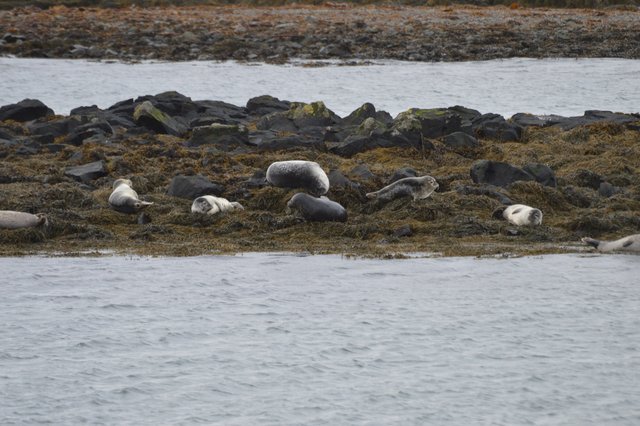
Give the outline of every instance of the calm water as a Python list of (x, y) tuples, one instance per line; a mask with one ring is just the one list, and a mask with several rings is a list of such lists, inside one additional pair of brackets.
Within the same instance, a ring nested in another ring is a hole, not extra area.
[(640, 257), (562, 255), (499, 260), (463, 258), (393, 260), (349, 260), (336, 256), (297, 257), (288, 255), (251, 254), (233, 257), (155, 258), (121, 257), (81, 258), (0, 258), (3, 274), (0, 295), (0, 424), (106, 424), (343, 425), (640, 425)]
[(243, 106), (252, 97), (267, 94), (288, 100), (307, 102), (321, 100), (339, 115), (344, 116), (368, 101), (394, 115), (410, 107), (444, 107), (460, 105), (509, 117), (519, 111), (539, 114), (582, 115), (585, 110), (598, 109), (625, 112), (640, 112), (640, 60), (608, 59), (518, 59), (449, 63), (427, 63), (388, 61), (369, 66), (330, 66), (319, 68), (257, 64), (245, 65), (232, 62), (143, 63), (134, 65), (67, 60), (0, 58), (0, 105), (17, 102), (25, 98), (39, 98), (59, 114), (66, 114), (75, 107), (94, 104), (104, 108), (125, 99), (174, 89), (194, 99), (215, 99)]

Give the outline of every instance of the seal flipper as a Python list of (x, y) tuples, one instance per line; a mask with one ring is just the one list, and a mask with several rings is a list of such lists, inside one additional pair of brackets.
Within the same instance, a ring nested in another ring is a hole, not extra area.
[(492, 212), (492, 218), (495, 219), (503, 220), (505, 219), (503, 215), (505, 210), (508, 207), (506, 206), (502, 206), (497, 208)]
[(629, 239), (623, 243), (622, 246), (624, 248), (631, 246), (633, 243), (634, 242), (630, 239)]

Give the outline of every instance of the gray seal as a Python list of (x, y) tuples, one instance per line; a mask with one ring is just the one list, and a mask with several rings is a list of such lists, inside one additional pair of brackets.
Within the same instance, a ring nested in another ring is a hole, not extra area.
[(624, 251), (635, 252), (640, 252), (640, 234), (636, 234), (628, 236), (612, 241), (602, 241), (587, 237), (581, 239), (583, 242), (593, 247), (602, 252)]
[(330, 221), (347, 222), (347, 212), (345, 208), (337, 202), (330, 200), (326, 197), (317, 198), (304, 193), (297, 193), (291, 198), (287, 204), (287, 210), (290, 212), (298, 212), (305, 220), (312, 221)]
[(117, 179), (113, 184), (113, 191), (108, 200), (110, 206), (115, 210), (122, 213), (134, 214), (154, 203), (140, 200), (136, 191), (131, 188), (132, 182), (128, 179)]
[(268, 168), (266, 174), (266, 178), (268, 182), (277, 187), (292, 188), (300, 188), (305, 190), (314, 195), (318, 196), (326, 194), (329, 189), (329, 180), (326, 174), (319, 164), (311, 161), (294, 160), (282, 161), (272, 163)]
[(206, 195), (197, 198), (193, 201), (190, 212), (210, 215), (214, 215), (218, 213), (222, 213), (233, 210), (244, 210), (244, 208), (239, 202), (231, 202), (224, 198)]
[(48, 226), (48, 219), (43, 213), (33, 214), (24, 212), (2, 210), (0, 213), (0, 229), (10, 229), (31, 228), (41, 226)]
[(410, 196), (415, 200), (424, 199), (430, 196), (439, 186), (436, 180), (430, 176), (422, 176), (420, 177), (409, 177), (398, 180), (388, 185), (377, 191), (366, 194), (366, 197), (372, 199), (376, 199), (383, 202), (388, 202), (401, 197)]
[(493, 217), (507, 220), (510, 223), (516, 226), (521, 226), (525, 225), (534, 226), (541, 225), (543, 216), (542, 210), (521, 204), (514, 204), (509, 206), (496, 209), (493, 213)]

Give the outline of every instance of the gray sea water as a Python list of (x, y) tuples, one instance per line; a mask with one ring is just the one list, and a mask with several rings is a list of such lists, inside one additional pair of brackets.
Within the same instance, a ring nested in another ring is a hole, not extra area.
[(371, 102), (380, 110), (385, 110), (394, 115), (411, 107), (429, 108), (462, 105), (484, 113), (493, 112), (509, 117), (518, 112), (569, 116), (582, 115), (585, 110), (597, 109), (631, 113), (640, 111), (640, 60), (610, 59), (533, 59), (521, 58), (473, 62), (431, 63), (393, 61), (379, 61), (367, 66), (342, 66), (337, 62), (317, 69), (296, 65), (243, 64), (234, 62), (148, 62), (133, 64), (94, 62), (77, 60), (0, 58), (0, 105), (17, 102), (25, 98), (38, 98), (59, 114), (67, 114), (75, 107), (95, 104), (104, 109), (121, 100), (176, 90), (196, 100), (208, 99), (225, 101), (237, 105), (244, 105), (252, 97), (267, 94), (286, 100), (308, 102), (321, 100), (338, 115), (345, 116), (366, 102)]
[(640, 256), (555, 255), (511, 259), (419, 258), (400, 260), (350, 260), (339, 256), (247, 255), (180, 258), (117, 257), (57, 258), (46, 257), (0, 258), (0, 424), (55, 424), (158, 425), (162, 424), (285, 425), (640, 425)]

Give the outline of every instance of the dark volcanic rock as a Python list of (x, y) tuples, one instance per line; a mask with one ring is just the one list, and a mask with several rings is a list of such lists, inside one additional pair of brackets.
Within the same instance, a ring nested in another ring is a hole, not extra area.
[(569, 181), (580, 187), (586, 187), (590, 188), (594, 190), (599, 190), (600, 186), (605, 180), (598, 174), (588, 170), (580, 169), (582, 170), (578, 170), (567, 177)]
[(555, 174), (551, 168), (546, 165), (537, 163), (529, 163), (524, 166), (523, 170), (531, 175), (538, 182), (545, 186), (553, 187), (557, 187), (557, 182)]
[(506, 163), (488, 160), (481, 160), (474, 163), (471, 167), (470, 173), (472, 180), (476, 183), (485, 183), (501, 187), (505, 187), (516, 181), (522, 181), (535, 180), (532, 175), (519, 168)]
[[(214, 122), (225, 124), (244, 124), (248, 117), (247, 111), (245, 108), (236, 106), (222, 101), (206, 100), (196, 101), (194, 103), (197, 107), (197, 116), (201, 118), (207, 118), (214, 119)], [(187, 117), (188, 118), (192, 118), (193, 114)]]
[(246, 109), (249, 114), (263, 116), (275, 112), (279, 112), (288, 111), (291, 105), (290, 101), (282, 101), (277, 98), (267, 95), (250, 98), (246, 105)]
[(456, 187), (456, 192), (462, 195), (482, 195), (487, 196), (493, 198), (497, 200), (501, 203), (505, 205), (509, 205), (514, 204), (512, 200), (506, 195), (498, 191), (495, 187), (489, 186), (482, 186), (476, 187), (474, 186), (464, 185)]
[(66, 139), (66, 143), (78, 146), (82, 144), (87, 139), (99, 136), (105, 138), (114, 134), (114, 130), (108, 122), (100, 119), (95, 119), (95, 120), (86, 124), (75, 127), (68, 135)]
[(472, 123), (475, 134), (480, 137), (492, 139), (500, 141), (517, 141), (521, 139), (522, 135), (522, 127), (516, 124), (507, 122), (501, 115), (490, 113), (477, 118)]
[(149, 129), (157, 133), (161, 133), (168, 134), (180, 137), (187, 133), (187, 127), (154, 106), (150, 101), (144, 101), (135, 108), (133, 116), (136, 123)]
[(248, 129), (241, 125), (229, 125), (216, 123), (208, 126), (197, 127), (193, 129), (192, 136), (186, 144), (191, 147), (196, 147), (204, 145), (211, 145), (223, 151), (231, 151), (245, 147), (249, 144)]
[(105, 162), (103, 160), (94, 162), (78, 166), (67, 167), (64, 174), (77, 180), (84, 183), (88, 183), (93, 180), (106, 176), (108, 173)]
[(188, 176), (178, 175), (173, 178), (169, 186), (167, 193), (168, 195), (191, 200), (204, 195), (212, 195), (219, 196), (224, 192), (224, 187), (218, 184), (210, 182), (206, 177), (200, 175), (192, 176)]
[(409, 177), (416, 177), (417, 173), (414, 169), (405, 167), (405, 168), (400, 169), (395, 171), (386, 184), (390, 184), (401, 179)]
[(474, 137), (464, 132), (455, 132), (445, 136), (443, 141), (446, 146), (454, 150), (459, 149), (464, 149), (475, 148), (479, 146), (478, 140)]
[(419, 149), (423, 148), (432, 149), (433, 145), (428, 142), (424, 142), (424, 147), (422, 140), (419, 136), (412, 135), (408, 136), (396, 130), (388, 130), (384, 131), (376, 130), (369, 135), (363, 135), (355, 134), (347, 137), (343, 142), (333, 145), (329, 150), (333, 153), (341, 156), (348, 157), (352, 156), (358, 153), (377, 148), (405, 147)]
[(21, 122), (29, 121), (48, 116), (53, 115), (53, 111), (40, 101), (31, 99), (26, 99), (14, 104), (7, 105), (0, 107), (0, 121), (9, 120), (13, 120)]

